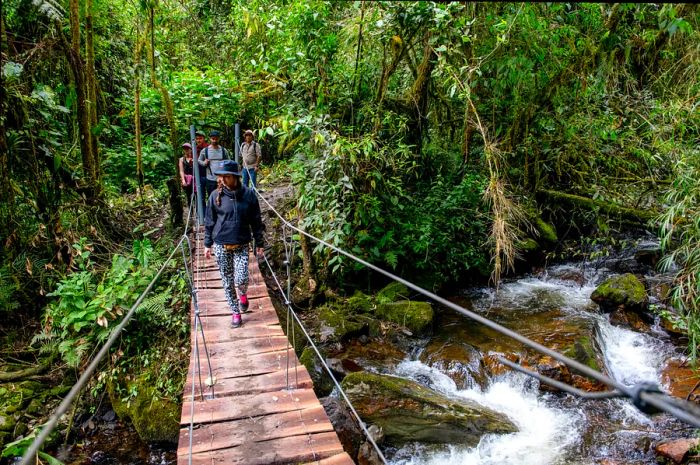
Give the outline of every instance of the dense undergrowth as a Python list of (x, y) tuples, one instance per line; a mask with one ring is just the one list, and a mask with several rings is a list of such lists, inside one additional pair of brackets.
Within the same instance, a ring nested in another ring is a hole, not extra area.
[[(410, 2), (247, 1), (121, 2), (11, 0), (3, 5), (2, 27), (0, 163), (0, 312), (5, 328), (29, 318), (45, 324), (35, 342), (71, 366), (81, 367), (136, 295), (177, 235), (180, 206), (175, 179), (179, 145), (188, 139), (188, 125), (224, 131), (224, 146), (232, 147), (235, 121), (254, 129), (263, 148), (265, 164), (288, 176), (296, 188), (294, 219), (311, 232), (374, 263), (433, 287), (490, 276), (495, 284), (522, 257), (562, 256), (561, 240), (604, 241), (631, 226), (660, 233), (668, 267), (678, 270), (673, 300), (678, 324), (689, 330), (693, 355), (700, 339), (697, 199), (700, 77), (699, 20), (696, 5), (555, 3), (509, 4)], [(167, 346), (184, 347), (185, 324), (177, 310), (183, 303), (184, 281), (174, 265), (123, 341), (94, 389), (96, 395), (108, 376), (124, 380), (130, 375), (120, 367), (162, 364), (152, 372), (167, 395), (175, 396), (177, 383), (160, 377), (175, 363)], [(319, 247), (303, 260), (329, 286), (351, 286), (364, 276), (352, 262)], [(144, 341), (158, 333), (154, 347)]]

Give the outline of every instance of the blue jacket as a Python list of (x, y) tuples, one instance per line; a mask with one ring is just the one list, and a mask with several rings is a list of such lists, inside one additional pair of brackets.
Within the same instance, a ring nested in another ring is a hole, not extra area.
[[(222, 195), (217, 189), (210, 195), (206, 212), (204, 247), (211, 247), (213, 243), (222, 244), (247, 244), (254, 238), (256, 247), (262, 247), (264, 242), (264, 225), (262, 221), (260, 207), (255, 192), (241, 185), (238, 189), (232, 191), (224, 187)], [(222, 197), (220, 206), (215, 203), (220, 194)]]

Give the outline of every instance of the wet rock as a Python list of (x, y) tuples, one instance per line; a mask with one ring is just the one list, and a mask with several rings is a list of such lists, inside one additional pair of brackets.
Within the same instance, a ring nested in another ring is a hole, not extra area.
[(376, 315), (380, 318), (396, 323), (405, 327), (415, 334), (421, 333), (428, 329), (431, 325), (434, 317), (434, 313), (432, 307), (429, 303), (425, 302), (403, 300), (389, 303), (378, 304), (376, 310)]
[[(572, 376), (567, 366), (561, 362), (546, 355), (538, 358), (535, 362), (532, 368), (539, 373), (555, 380), (571, 385), (572, 383)], [(539, 390), (553, 392), (558, 392), (559, 389), (541, 381)]]
[(640, 332), (650, 332), (650, 326), (642, 317), (639, 313), (627, 310), (624, 306), (620, 306), (610, 313), (610, 321), (613, 325), (630, 329)]
[(464, 343), (447, 342), (439, 340), (433, 340), (426, 346), (425, 350), (421, 353), (420, 360), (428, 366), (438, 369), (453, 379), (459, 389), (466, 389), (478, 386), (482, 388), (486, 387), (488, 380), (481, 360), (482, 358), (480, 352), (471, 345)]
[(358, 367), (365, 371), (369, 368), (375, 370), (383, 371), (394, 367), (406, 357), (407, 353), (395, 345), (384, 339), (374, 338), (364, 338), (364, 341), (356, 340), (351, 341), (343, 347), (341, 352), (333, 354), (334, 357), (342, 360), (343, 367), (349, 372), (361, 371), (354, 368)]
[(654, 448), (658, 456), (670, 459), (673, 463), (680, 464), (686, 459), (691, 449), (695, 448), (700, 444), (700, 440), (696, 438), (691, 438), (687, 439), (680, 439), (664, 442), (659, 444)]
[(635, 252), (634, 257), (637, 262), (651, 268), (655, 268), (660, 259), (662, 254), (661, 250), (659, 246), (652, 246), (650, 247), (641, 248)]
[(663, 384), (669, 387), (669, 393), (674, 396), (685, 399), (688, 398), (696, 402), (700, 400), (700, 373), (681, 360), (677, 359), (671, 359), (667, 361), (662, 373), (662, 380)]
[(640, 312), (645, 311), (648, 306), (648, 298), (644, 286), (636, 276), (630, 273), (613, 277), (603, 282), (591, 295), (591, 299), (599, 305), (604, 312), (612, 312), (618, 307), (622, 305), (627, 309)]
[(564, 349), (563, 354), (595, 370), (600, 371), (601, 369), (601, 358), (600, 351), (593, 337), (585, 335), (580, 337), (579, 337), (570, 345)]
[(327, 396), (332, 391), (334, 384), (327, 372), (319, 360), (314, 350), (307, 346), (302, 353), (299, 359), (301, 364), (305, 366), (309, 374), (313, 384), (314, 390), (318, 396)]
[[(360, 447), (357, 458), (357, 465), (383, 465), (384, 462), (381, 460), (374, 446), (367, 439)], [(380, 428), (375, 425), (369, 425), (368, 431), (376, 445), (381, 445), (384, 439), (384, 434), (381, 428)]]
[(396, 302), (400, 300), (407, 299), (409, 296), (409, 291), (407, 287), (403, 284), (398, 282), (392, 282), (377, 293), (376, 298), (377, 303), (382, 304)]
[(360, 447), (365, 439), (364, 434), (344, 402), (334, 397), (324, 397), (320, 401), (328, 417), (336, 432), (344, 450), (353, 458), (357, 458)]
[(416, 441), (434, 443), (454, 443), (475, 445), (483, 434), (492, 433), (508, 433), (517, 431), (516, 427), (507, 417), (473, 401), (449, 398), (413, 381), (395, 377), (362, 372), (349, 374), (343, 381), (345, 391), (363, 420), (381, 427), (390, 441), (397, 443)]
[(549, 275), (553, 278), (558, 279), (562, 281), (571, 281), (581, 286), (585, 283), (585, 278), (584, 273), (581, 269), (575, 268), (565, 268), (559, 269), (549, 270)]

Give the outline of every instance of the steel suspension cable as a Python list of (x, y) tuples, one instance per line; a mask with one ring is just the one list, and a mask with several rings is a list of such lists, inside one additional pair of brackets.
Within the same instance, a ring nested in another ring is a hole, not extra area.
[(280, 214), (264, 196), (253, 186), (252, 188), (278, 218), (284, 224), (293, 230), (356, 262), (393, 280), (400, 283), (434, 301), (519, 342), (539, 352), (563, 363), (581, 373), (610, 387), (614, 390), (633, 400), (635, 406), (646, 413), (654, 413), (654, 409), (668, 413), (696, 427), (700, 427), (700, 409), (687, 402), (681, 408), (678, 401), (670, 399), (668, 395), (660, 391), (658, 387), (650, 383), (642, 383), (632, 386), (627, 386), (612, 378), (577, 361), (565, 356), (491, 320), (451, 302), (409, 281), (368, 262), (317, 237), (292, 224)]
[(151, 291), (158, 279), (182, 244), (184, 237), (179, 241), (154, 277), (121, 321), (114, 329), (108, 339), (63, 400), (59, 405), (37, 437), (34, 440), (23, 456), (20, 465), (29, 465), (34, 459), (43, 443), (56, 426), (60, 418), (68, 409), (75, 398), (90, 378), (103, 358), (108, 352), (145, 298)]
[(291, 303), (266, 256), (263, 254), (264, 260), (280, 292), (284, 298), (288, 311), (297, 323), (334, 384), (352, 412), (357, 419), (360, 427), (374, 448), (382, 462), (386, 465), (387, 461), (379, 447), (365, 425), (360, 416), (354, 407), (329, 367), (326, 362), (320, 351), (307, 331), (303, 323), (291, 307)]

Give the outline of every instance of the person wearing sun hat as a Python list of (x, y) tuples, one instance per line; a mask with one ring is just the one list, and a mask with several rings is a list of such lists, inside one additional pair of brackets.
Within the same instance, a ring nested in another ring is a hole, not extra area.
[(209, 132), (210, 144), (199, 152), (198, 164), (206, 170), (206, 189), (207, 195), (211, 196), (212, 192), (217, 189), (217, 177), (215, 173), (222, 165), (223, 161), (231, 158), (227, 149), (220, 145), (221, 133), (217, 130), (213, 130)]
[(243, 162), (243, 185), (247, 187), (252, 185), (252, 187), (257, 187), (257, 172), (262, 158), (260, 144), (254, 140), (254, 135), (253, 131), (249, 129), (244, 132), (244, 141), (241, 145), (240, 150), (240, 155)]
[(206, 259), (210, 259), (213, 251), (220, 272), (227, 301), (232, 312), (232, 327), (237, 328), (242, 325), (241, 313), (247, 312), (249, 305), (247, 294), (249, 278), (249, 246), (252, 239), (256, 256), (263, 254), (264, 230), (259, 203), (254, 191), (245, 187), (241, 181), (241, 173), (237, 162), (225, 159), (214, 173), (219, 181), (219, 188), (210, 195), (206, 211), (205, 226), (204, 251)]

